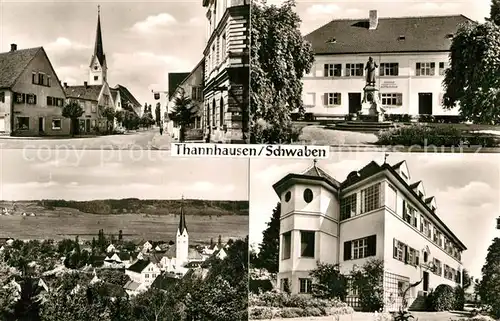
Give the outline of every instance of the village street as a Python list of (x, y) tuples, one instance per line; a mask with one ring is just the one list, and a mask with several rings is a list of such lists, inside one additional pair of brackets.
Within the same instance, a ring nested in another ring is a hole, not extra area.
[(130, 132), (123, 134), (102, 136), (65, 138), (31, 137), (24, 138), (16, 137), (0, 137), (0, 149), (38, 149), (79, 150), (144, 150), (148, 149), (161, 150), (170, 150), (170, 145), (172, 140), (170, 136), (165, 134), (161, 135), (157, 128), (146, 130), (141, 130)]

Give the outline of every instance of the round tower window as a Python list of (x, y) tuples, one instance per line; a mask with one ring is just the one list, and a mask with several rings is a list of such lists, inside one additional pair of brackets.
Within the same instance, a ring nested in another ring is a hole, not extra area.
[(291, 198), (291, 193), (289, 190), (285, 195), (285, 202), (289, 202)]
[(306, 203), (310, 203), (313, 199), (313, 193), (311, 189), (307, 188), (304, 192), (303, 197), (304, 195), (304, 199)]

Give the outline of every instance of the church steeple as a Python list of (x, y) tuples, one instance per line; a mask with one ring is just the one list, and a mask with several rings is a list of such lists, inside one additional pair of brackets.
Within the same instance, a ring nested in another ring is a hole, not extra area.
[(98, 5), (98, 17), (96, 33), (96, 37), (94, 51), (94, 55), (98, 60), (102, 67), (104, 64), (105, 57), (103, 48), (102, 37), (101, 29), (100, 16), (100, 5)]
[(94, 50), (89, 68), (89, 84), (94, 85), (100, 85), (104, 84), (107, 80), (107, 68), (106, 57), (104, 53), (102, 37), (101, 25), (100, 16), (100, 5), (98, 5), (98, 14), (96, 34)]
[(184, 229), (187, 233), (186, 220), (185, 222), (185, 217), (183, 209), (183, 206), (184, 198), (182, 198), (181, 211), (180, 215), (180, 219), (178, 228), (178, 232), (181, 236), (184, 232)]

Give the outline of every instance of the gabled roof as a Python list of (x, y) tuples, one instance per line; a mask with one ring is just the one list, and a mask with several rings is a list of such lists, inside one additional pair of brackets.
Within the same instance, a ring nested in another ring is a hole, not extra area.
[(148, 260), (139, 260), (136, 262), (127, 269), (131, 271), (133, 272), (140, 273), (151, 263), (149, 260)]
[(396, 52), (426, 52), (449, 51), (451, 43), (450, 35), (456, 33), (460, 24), (473, 21), (462, 15), (453, 15), (449, 16), (432, 16), (385, 18), (379, 18), (377, 29), (369, 30), (369, 19), (356, 19), (334, 20), (326, 24), (305, 36), (306, 40), (310, 42), (315, 54), (387, 53)]
[(189, 72), (185, 72), (181, 73), (179, 72), (177, 73), (168, 73), (168, 92), (169, 100), (172, 98), (178, 86), (183, 82), (186, 77), (190, 75), (190, 73)]
[(35, 57), (40, 50), (45, 50), (41, 47), (37, 47), (35, 48), (25, 49), (6, 52), (0, 54), (0, 88), (11, 88), (15, 84), (17, 80), (28, 65)]
[(91, 85), (83, 86), (85, 85), (81, 86), (69, 86), (66, 88), (64, 88), (67, 98), (71, 98), (78, 99), (88, 100), (97, 102), (102, 89), (103, 85)]
[(160, 275), (156, 277), (156, 278), (151, 285), (152, 288), (154, 288), (162, 290), (167, 290), (171, 287), (175, 285), (180, 280), (176, 276), (168, 273), (164, 273)]
[(137, 108), (142, 107), (141, 103), (138, 102), (138, 101), (133, 95), (125, 86), (119, 84), (117, 85), (116, 85), (114, 89), (119, 91), (122, 105), (122, 108), (126, 109), (126, 108), (129, 102), (131, 104), (133, 108)]
[(131, 280), (125, 284), (123, 288), (126, 290), (134, 291), (138, 289), (141, 285), (140, 283), (135, 282)]
[(116, 99), (119, 91), (118, 90), (114, 88), (110, 88), (110, 91), (113, 101), (116, 102)]

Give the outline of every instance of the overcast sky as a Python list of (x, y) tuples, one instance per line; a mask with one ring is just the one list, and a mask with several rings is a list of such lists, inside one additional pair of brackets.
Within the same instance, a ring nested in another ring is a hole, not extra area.
[[(377, 10), (379, 17), (388, 17), (411, 16), (434, 15), (463, 14), (474, 20), (484, 21), (484, 17), (489, 16), (490, 4), (491, 0), (446, 0), (424, 1), (401, 0), (383, 1), (362, 1), (358, 0), (344, 1), (321, 1), (297, 0), (297, 11), (303, 21), (301, 31), (306, 34), (327, 23), (335, 19), (358, 18), (368, 18), (369, 10)], [(280, 4), (283, 0), (267, 0), (271, 4)]]
[(147, 101), (153, 105), (151, 90), (167, 90), (169, 72), (190, 72), (202, 58), (205, 44), (205, 11), (201, 0), (191, 1), (136, 1), (112, 0), (100, 1), (44, 1), (0, 0), (0, 52), (9, 51), (11, 43), (16, 43), (19, 49), (41, 46), (45, 48), (60, 80), (69, 84), (81, 84), (88, 79), (88, 68), (94, 48), (97, 20), (97, 5), (101, 4), (101, 24), (104, 50), (106, 55), (108, 67), (108, 83), (113, 87), (117, 84), (126, 85), (142, 105)]
[(84, 151), (73, 152), (30, 150), (0, 150), (0, 200), (25, 200), (56, 199), (79, 200), (132, 198), (149, 199), (180, 199), (184, 193), (184, 198), (214, 200), (248, 200), (248, 169), (249, 163), (248, 159), (206, 158), (180, 158), (172, 157), (167, 153), (157, 153), (118, 151)]
[[(437, 214), (469, 249), (462, 255), (464, 266), (476, 277), (480, 277), (480, 271), (487, 253), (487, 249), (495, 236), (500, 237), (500, 233), (496, 228), (496, 219), (500, 214), (500, 174), (498, 166), (500, 162), (500, 155), (492, 154), (409, 154), (399, 153), (388, 156), (388, 163), (394, 164), (402, 160), (407, 161), (412, 183), (422, 179), (427, 196), (436, 196)], [(252, 159), (250, 165), (250, 243), (261, 243), (262, 231), (266, 228), (273, 209), (280, 200), (271, 186), (288, 173), (301, 173), (312, 165), (312, 161), (290, 160), (264, 160)], [(318, 160), (318, 165), (340, 181), (344, 180), (349, 172), (360, 169), (372, 160), (383, 163), (384, 153), (337, 153), (332, 155), (331, 160)]]

